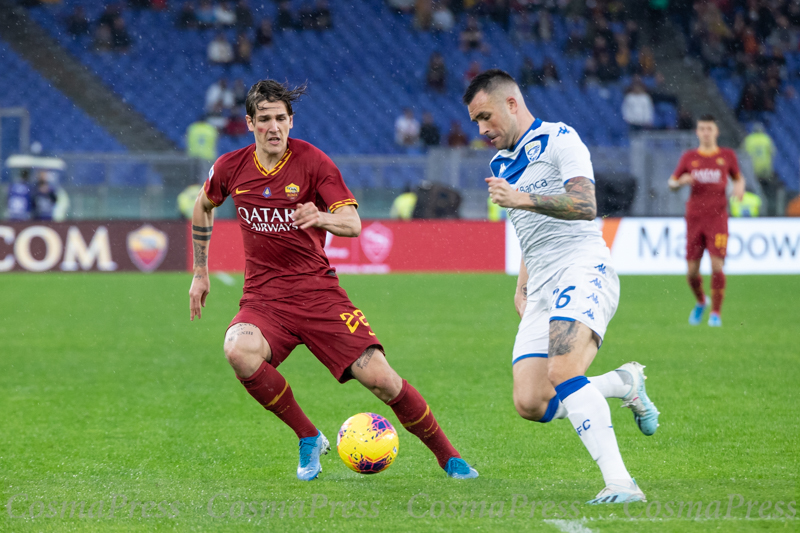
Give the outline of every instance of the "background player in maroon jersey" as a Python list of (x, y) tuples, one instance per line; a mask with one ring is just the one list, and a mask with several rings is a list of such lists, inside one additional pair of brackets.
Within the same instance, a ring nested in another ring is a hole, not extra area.
[(213, 224), (213, 209), (232, 195), (243, 236), (246, 261), (244, 293), (237, 313), (225, 334), (224, 349), (227, 360), (250, 395), (294, 430), (300, 440), (300, 459), (296, 476), (303, 481), (316, 478), (321, 470), (319, 457), (330, 449), (327, 439), (308, 419), (293, 397), (292, 390), (276, 368), (298, 344), (305, 344), (341, 383), (355, 378), (393, 409), (402, 425), (426, 444), (451, 478), (474, 478), (479, 474), (464, 461), (446, 437), (420, 393), (399, 376), (387, 363), (380, 343), (363, 313), (350, 302), (324, 252), (326, 231), (345, 237), (357, 237), (361, 230), (357, 204), (334, 163), (314, 145), (288, 136), (293, 124), (292, 104), (304, 91), (304, 87), (292, 89), (273, 80), (261, 80), (250, 89), (246, 101), (248, 128), (254, 132), (255, 144), (221, 156), (211, 168), (207, 182), (196, 200), (193, 215), (194, 278), (190, 289), (190, 319), (200, 316), (210, 289), (207, 260)]
[(702, 278), (699, 271), (701, 258), (705, 249), (709, 251), (712, 266), (711, 297), (712, 310), (708, 322), (708, 326), (722, 326), (720, 315), (725, 286), (725, 277), (723, 270), (728, 238), (728, 219), (726, 189), (728, 175), (733, 179), (733, 193), (740, 201), (745, 191), (745, 180), (740, 172), (735, 152), (728, 148), (722, 148), (717, 145), (719, 131), (713, 115), (704, 115), (698, 120), (696, 132), (700, 146), (683, 154), (674, 173), (667, 183), (674, 192), (686, 185), (691, 186), (691, 193), (686, 208), (687, 239), (686, 257), (688, 266), (687, 275), (688, 282), (697, 300), (689, 318), (689, 324), (698, 325), (708, 304), (702, 286)]

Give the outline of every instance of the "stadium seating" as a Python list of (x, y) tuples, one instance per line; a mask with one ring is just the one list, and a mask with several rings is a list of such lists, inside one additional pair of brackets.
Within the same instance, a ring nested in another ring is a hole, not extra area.
[[(458, 45), (459, 28), (448, 34), (422, 33), (413, 30), (411, 17), (393, 13), (382, 0), (362, 0), (332, 3), (334, 29), (325, 32), (291, 31), (276, 32), (274, 48), (254, 50), (252, 71), (238, 64), (227, 69), (207, 63), (206, 47), (216, 30), (179, 30), (175, 28), (176, 11), (127, 11), (124, 15), (135, 44), (129, 53), (93, 52), (90, 35), (75, 39), (65, 32), (64, 18), (77, 4), (82, 4), (90, 18), (97, 19), (101, 4), (85, 0), (66, 0), (61, 7), (42, 7), (31, 10), (36, 20), (128, 102), (178, 144), (183, 145), (186, 126), (201, 116), (206, 88), (221, 77), (243, 78), (247, 84), (265, 75), (295, 83), (309, 80), (309, 95), (299, 103), (294, 135), (310, 140), (332, 154), (402, 153), (393, 141), (393, 123), (404, 107), (431, 112), (445, 137), (453, 120), (461, 121), (471, 135), (476, 134), (459, 99), (464, 88), (463, 74), (472, 60), (477, 60), (483, 68), (498, 66), (516, 74), (525, 56), (531, 56), (539, 66), (546, 56), (553, 59), (563, 80), (560, 88), (533, 87), (527, 94), (535, 115), (576, 125), (589, 145), (627, 145), (627, 127), (620, 115), (624, 79), (610, 88), (581, 90), (579, 82), (585, 57), (567, 57), (562, 51), (567, 35), (564, 21), (556, 16), (553, 42), (513, 44), (508, 34), (493, 22), (482, 22), (490, 54), (460, 52)], [(448, 89), (444, 95), (425, 90), (425, 77), (429, 56), (436, 50), (444, 55), (448, 70)], [(658, 107), (658, 124), (674, 127), (675, 109)], [(221, 152), (241, 146), (245, 139), (222, 138)], [(267, 3), (256, 12), (256, 19), (275, 15), (275, 3)], [(233, 41), (235, 30), (226, 30), (228, 38)]]
[[(111, 152), (124, 151), (123, 147), (85, 113), (79, 109), (66, 97), (33, 69), (4, 42), (0, 42), (0, 107), (26, 107), (31, 115), (31, 140), (40, 142), (46, 152), (63, 152), (98, 151)], [(12, 151), (17, 149), (16, 138), (8, 134), (4, 136), (3, 153), (7, 155)]]
[[(786, 96), (785, 91), (777, 99), (775, 112), (765, 112), (759, 113), (757, 118), (764, 123), (767, 131), (774, 141), (777, 151), (774, 163), (775, 171), (789, 190), (795, 191), (800, 190), (800, 157), (797, 152), (797, 141), (800, 137), (800, 99), (796, 96), (792, 98)], [(734, 110), (737, 106), (744, 88), (744, 82), (740, 76), (727, 69), (713, 69), (710, 74), (716, 83), (725, 100)], [(787, 72), (798, 72), (797, 66), (800, 65), (800, 54), (789, 54), (787, 58)], [(800, 79), (790, 78), (786, 83), (796, 94), (800, 94)]]

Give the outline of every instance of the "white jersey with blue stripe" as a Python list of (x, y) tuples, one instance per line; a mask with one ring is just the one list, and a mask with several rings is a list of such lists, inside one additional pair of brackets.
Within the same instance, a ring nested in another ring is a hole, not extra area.
[[(561, 122), (551, 123), (536, 119), (512, 150), (500, 150), (490, 163), (493, 176), (506, 179), (513, 188), (522, 192), (540, 195), (558, 195), (567, 193), (564, 186), (571, 178), (584, 177), (594, 182), (594, 175), (589, 151), (575, 130)], [(597, 224), (593, 221), (579, 220), (563, 220), (521, 209), (509, 209), (508, 215), (513, 223), (520, 242), (525, 265), (530, 275), (552, 271), (554, 267), (563, 268), (586, 256), (608, 257), (609, 253)]]

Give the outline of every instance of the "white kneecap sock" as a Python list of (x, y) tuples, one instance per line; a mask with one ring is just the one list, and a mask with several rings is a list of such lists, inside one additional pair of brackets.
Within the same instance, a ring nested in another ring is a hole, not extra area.
[(606, 486), (612, 484), (624, 486), (633, 486), (632, 479), (625, 466), (620, 453), (611, 421), (610, 410), (604, 397), (592, 383), (588, 383), (565, 398), (562, 402), (567, 411), (569, 419), (588, 451), (599, 467), (603, 476)]

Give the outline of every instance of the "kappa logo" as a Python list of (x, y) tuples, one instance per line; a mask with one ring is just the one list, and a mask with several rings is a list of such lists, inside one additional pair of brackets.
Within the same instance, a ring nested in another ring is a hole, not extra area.
[(528, 159), (532, 162), (538, 159), (541, 154), (542, 148), (541, 141), (537, 140), (534, 140), (525, 145), (525, 152)]
[(561, 126), (559, 130), (557, 136), (559, 136), (562, 134), (568, 134), (572, 132), (566, 127)]
[(597, 288), (602, 289), (602, 284), (598, 277), (590, 281), (591, 282), (589, 283), (595, 285)]
[(498, 176), (502, 176), (506, 169), (507, 168), (505, 163), (503, 163), (500, 168)]
[(587, 299), (591, 299), (594, 303), (599, 305), (599, 300), (595, 293), (593, 293), (589, 296), (587, 296)]
[(587, 315), (591, 320), (594, 320), (595, 318), (592, 310), (590, 309), (588, 309), (581, 314), (583, 314)]
[(167, 234), (147, 224), (127, 235), (126, 243), (129, 256), (134, 264), (142, 271), (147, 272), (151, 272), (156, 269), (161, 264), (165, 257), (168, 249), (168, 238)]
[(300, 187), (295, 184), (291, 183), (285, 187), (285, 193), (288, 198), (293, 199), (297, 197), (298, 197), (300, 191)]
[(601, 274), (606, 275), (606, 266), (602, 263), (598, 265), (594, 267), (594, 268), (598, 270)]
[(262, 195), (266, 198), (267, 198), (271, 197), (272, 193), (271, 192), (270, 187), (266, 187), (263, 192)]

